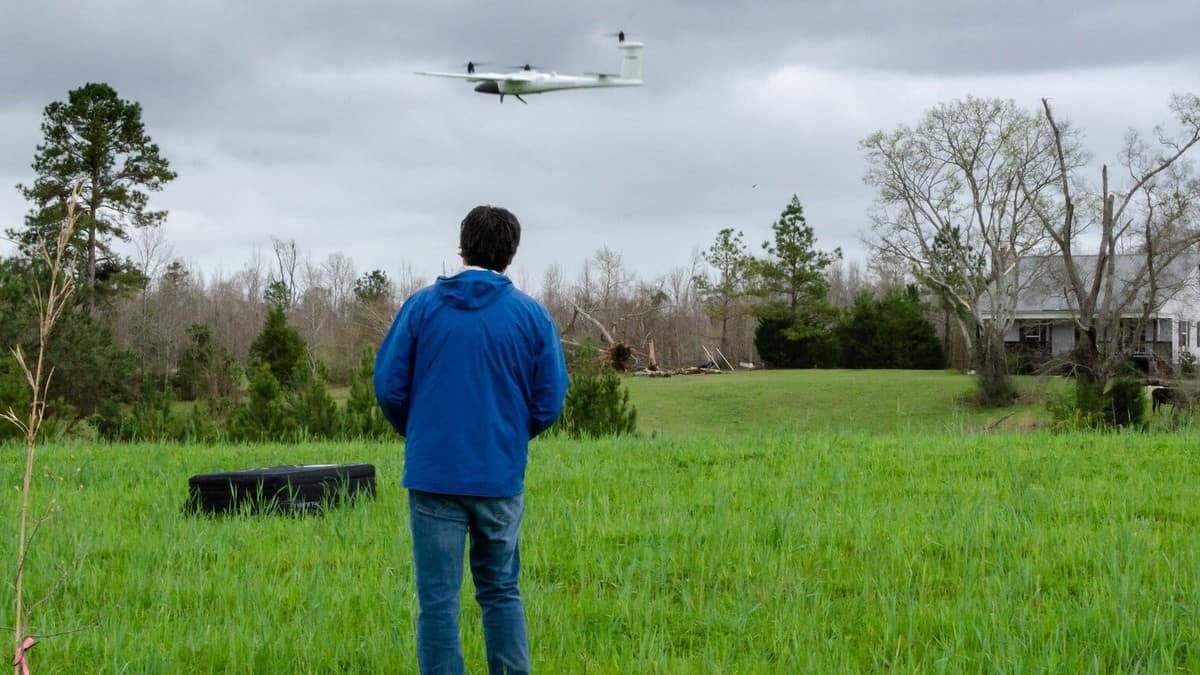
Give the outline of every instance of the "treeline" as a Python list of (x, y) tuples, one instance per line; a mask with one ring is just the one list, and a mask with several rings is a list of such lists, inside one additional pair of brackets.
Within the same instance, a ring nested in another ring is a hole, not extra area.
[[(714, 278), (699, 276), (694, 279), (709, 317), (721, 323), (722, 347), (727, 346), (727, 322), (747, 316), (755, 318), (754, 348), (767, 366), (786, 368), (943, 368), (944, 351), (916, 286), (900, 283), (882, 284), (848, 293), (847, 276), (834, 264), (841, 260), (841, 250), (826, 252), (817, 249), (814, 232), (807, 223), (799, 199), (795, 195), (772, 226), (772, 239), (762, 243), (763, 256), (755, 256), (746, 249), (743, 233), (727, 227), (702, 256), (715, 272)], [(850, 307), (840, 306), (836, 298), (854, 297)], [(832, 293), (834, 281), (839, 283), (838, 293)], [(892, 279), (905, 279), (903, 274), (895, 274)]]
[[(49, 397), (50, 433), (70, 433), (84, 423), (103, 438), (273, 440), (387, 435), (370, 391), (370, 352), (380, 342), (403, 299), (433, 279), (420, 279), (407, 264), (392, 276), (380, 269), (359, 273), (351, 259), (337, 252), (315, 261), (294, 240), (272, 239), (268, 255), (255, 254), (236, 274), (207, 277), (177, 256), (159, 228), (167, 213), (149, 209), (149, 195), (176, 176), (142, 127), (139, 104), (121, 100), (107, 84), (88, 84), (47, 107), (34, 163), (36, 182), (19, 188), (32, 207), (23, 226), (6, 230), (20, 251), (0, 261), (0, 344), (29, 350), (36, 342), (35, 299), (48, 274), (39, 251), (61, 228), (71, 187), (79, 185), (78, 210), (83, 214), (70, 248), (76, 299), (60, 319), (46, 357), (55, 370)], [(603, 247), (571, 274), (555, 265), (535, 281), (517, 271), (514, 281), (548, 306), (569, 348), (615, 341), (632, 347), (632, 367), (645, 366), (651, 339), (661, 367), (703, 364), (715, 352), (732, 362), (781, 367), (942, 368), (942, 350), (920, 293), (904, 285), (905, 271), (844, 263), (838, 251), (820, 252), (795, 196), (775, 224), (761, 256), (749, 255), (740, 232), (724, 229), (707, 250), (695, 252), (690, 265), (651, 279), (640, 278), (626, 267), (619, 252)], [(0, 405), (20, 409), (30, 402), (23, 376), (7, 352), (0, 362)], [(632, 411), (617, 405), (611, 427), (632, 428)], [(134, 254), (119, 254), (116, 243), (124, 241)], [(613, 387), (611, 377), (597, 387)]]

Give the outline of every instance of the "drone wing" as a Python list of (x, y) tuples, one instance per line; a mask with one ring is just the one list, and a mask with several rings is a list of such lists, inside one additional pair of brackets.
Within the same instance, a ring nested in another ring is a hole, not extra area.
[(446, 77), (460, 79), (470, 82), (524, 81), (530, 79), (528, 71), (524, 71), (513, 73), (460, 73), (416, 71), (415, 74), (426, 76)]

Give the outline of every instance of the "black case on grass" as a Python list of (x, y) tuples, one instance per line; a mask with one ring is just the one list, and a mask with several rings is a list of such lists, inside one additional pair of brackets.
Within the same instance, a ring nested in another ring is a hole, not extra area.
[(227, 472), (195, 475), (190, 478), (188, 508), (193, 511), (216, 513), (240, 510), (246, 504), (251, 511), (276, 510), (293, 513), (313, 511), (358, 496), (375, 497), (375, 467), (370, 464), (323, 464), (319, 465), (291, 465)]

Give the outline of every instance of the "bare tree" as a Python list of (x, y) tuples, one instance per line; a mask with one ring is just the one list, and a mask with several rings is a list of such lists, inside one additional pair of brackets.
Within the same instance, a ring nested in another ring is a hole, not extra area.
[(532, 278), (528, 271), (523, 265), (514, 270), (510, 269), (507, 274), (512, 278), (517, 289), (527, 293), (533, 293)]
[[(1052, 241), (1061, 266), (1056, 279), (1073, 312), (1080, 341), (1072, 357), (1081, 386), (1102, 386), (1136, 347), (1152, 316), (1191, 274), (1180, 274), (1178, 262), (1185, 253), (1196, 253), (1200, 240), (1200, 183), (1185, 155), (1200, 141), (1200, 96), (1175, 95), (1169, 104), (1179, 126), (1173, 133), (1157, 126), (1152, 144), (1132, 130), (1127, 134), (1119, 163), (1125, 176), (1123, 188), (1111, 185), (1107, 163), (1101, 166), (1099, 191), (1090, 193), (1076, 173), (1080, 166), (1071, 159), (1069, 128), (1055, 118), (1047, 99), (1041, 101), (1059, 171), (1059, 199), (1049, 204), (1037, 199), (1035, 213)], [(1077, 247), (1099, 236), (1095, 255), (1080, 255)], [(1131, 327), (1121, 321), (1132, 313), (1139, 317)]]
[(213, 329), (214, 337), (227, 353), (240, 362), (246, 363), (249, 357), (249, 347), (263, 326), (265, 318), (264, 296), (267, 278), (263, 270), (262, 252), (255, 248), (249, 262), (229, 279), (217, 276), (208, 290), (208, 307), (206, 321)]
[(604, 245), (593, 257), (596, 271), (596, 278), (598, 285), (598, 296), (596, 309), (606, 314), (610, 314), (625, 291), (630, 279), (624, 267), (623, 256)]
[(393, 313), (402, 303), (415, 292), (428, 285), (429, 281), (418, 274), (411, 261), (403, 258), (398, 265), (393, 288), (392, 309)]
[(134, 230), (133, 240), (135, 251), (135, 257), (134, 262), (139, 272), (148, 280), (153, 280), (158, 278), (166, 264), (174, 257), (174, 247), (167, 241), (164, 227), (149, 227)]
[(303, 290), (297, 297), (297, 303), (292, 313), (309, 350), (310, 361), (317, 357), (327, 360), (328, 355), (335, 349), (334, 342), (335, 305), (325, 265), (316, 265), (306, 256), (301, 265)]
[(287, 298), (289, 307), (294, 305), (302, 291), (297, 285), (297, 272), (300, 267), (300, 262), (296, 242), (290, 239), (284, 240), (272, 237), (272, 246), (277, 265), (277, 276), (273, 274), (269, 281), (280, 281), (286, 286), (288, 294)]
[(699, 362), (702, 357), (701, 338), (711, 330), (710, 322), (704, 311), (694, 279), (704, 271), (704, 261), (699, 248), (694, 248), (689, 266), (673, 268), (666, 276), (664, 287), (669, 301), (663, 339), (658, 341), (660, 357), (665, 363), (675, 366), (689, 365)]
[(829, 287), (829, 302), (833, 307), (845, 308), (853, 305), (854, 299), (859, 292), (866, 289), (868, 285), (860, 263), (857, 259), (836, 259), (826, 270), (825, 276)]
[(152, 278), (143, 291), (116, 306), (111, 317), (114, 336), (118, 342), (133, 352), (143, 378), (161, 377), (163, 389), (178, 366), (178, 362), (189, 341), (188, 328), (199, 320), (205, 300), (204, 289), (192, 280), (193, 272), (179, 259), (164, 267), (158, 277)]
[(338, 251), (329, 255), (322, 266), (329, 288), (334, 311), (337, 316), (343, 318), (354, 297), (353, 289), (357, 275), (352, 259)]
[(571, 304), (570, 293), (562, 267), (556, 264), (550, 266), (545, 269), (539, 291), (539, 299), (550, 313), (556, 324), (561, 330), (571, 318)]
[[(902, 126), (892, 133), (876, 132), (863, 141), (869, 165), (865, 180), (880, 190), (872, 217), (875, 253), (905, 261), (920, 280), (945, 301), (973, 353), (985, 401), (1003, 402), (1012, 398), (1002, 337), (1014, 321), (1018, 293), (1035, 279), (1037, 271), (1015, 264), (1018, 260), (1045, 251), (1046, 234), (1036, 215), (1037, 204), (1059, 179), (1061, 170), (1040, 118), (1017, 107), (1012, 101), (969, 98), (933, 107), (915, 127)], [(1070, 138), (1064, 138), (1062, 161), (1069, 170), (1079, 159)]]

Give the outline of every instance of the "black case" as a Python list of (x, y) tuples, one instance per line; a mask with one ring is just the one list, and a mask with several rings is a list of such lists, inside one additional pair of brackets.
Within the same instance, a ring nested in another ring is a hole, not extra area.
[(320, 465), (290, 465), (192, 476), (189, 480), (189, 497), (187, 508), (192, 511), (218, 513), (240, 510), (245, 507), (252, 511), (273, 510), (294, 513), (317, 511), (327, 506), (342, 502), (351, 497), (375, 497), (375, 467), (370, 464), (324, 464)]

